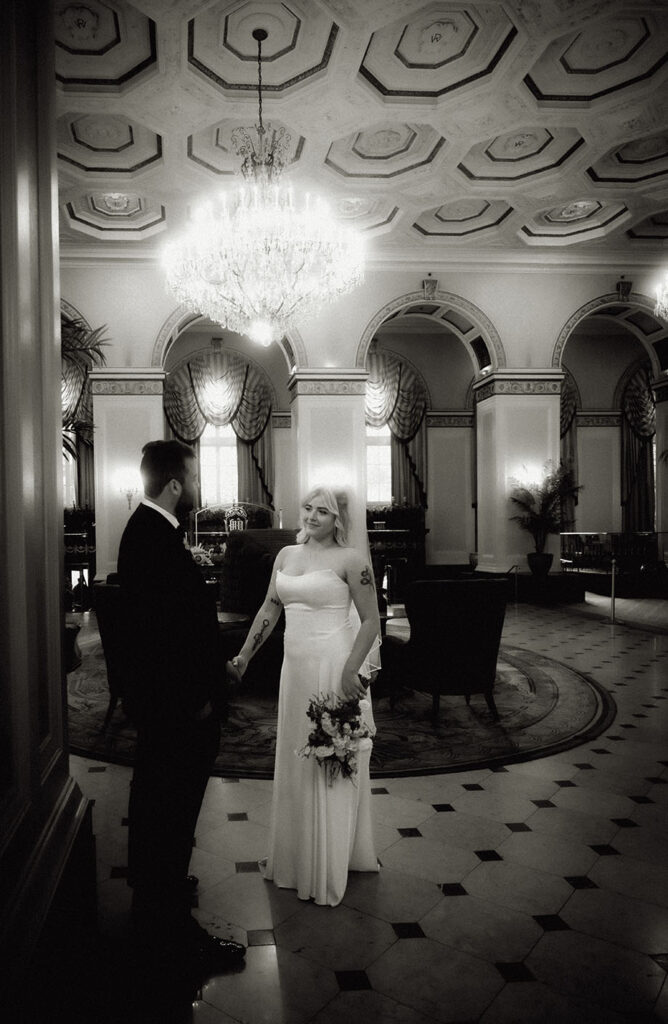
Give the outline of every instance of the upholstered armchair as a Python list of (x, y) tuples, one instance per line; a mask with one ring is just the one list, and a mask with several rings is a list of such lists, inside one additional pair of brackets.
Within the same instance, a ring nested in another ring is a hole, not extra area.
[(508, 592), (508, 580), (479, 578), (470, 579), (422, 580), (409, 584), (406, 592), (405, 605), (410, 627), (410, 638), (406, 641), (390, 636), (384, 639), (382, 651), (383, 666), (379, 681), (381, 693), (388, 693), (392, 704), (399, 689), (405, 687), (433, 694), (433, 715), (438, 716), (441, 695), (464, 695), (468, 705), (471, 695), (482, 693), (494, 718), (499, 718), (493, 694), (498, 654)]

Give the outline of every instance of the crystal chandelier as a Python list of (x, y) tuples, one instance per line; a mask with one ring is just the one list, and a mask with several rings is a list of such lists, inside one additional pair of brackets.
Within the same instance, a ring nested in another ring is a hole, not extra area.
[(656, 289), (656, 303), (654, 311), (656, 315), (667, 321), (668, 319), (668, 273), (666, 273), (662, 282)]
[(276, 131), (262, 120), (262, 44), (268, 33), (259, 27), (252, 32), (258, 48), (258, 122), (254, 129), (238, 128), (232, 133), (232, 144), (242, 160), (240, 171), (244, 181), (233, 196), (222, 192), (194, 210), (189, 227), (165, 249), (164, 260), (168, 286), (180, 301), (224, 327), (245, 335), (265, 347), (280, 339), (296, 321), (317, 312), (321, 306), (361, 283), (363, 268), (363, 245), (358, 232), (335, 221), (323, 199), (306, 194), (300, 203), (296, 202), (290, 189), (279, 183), (290, 138), (283, 127)]

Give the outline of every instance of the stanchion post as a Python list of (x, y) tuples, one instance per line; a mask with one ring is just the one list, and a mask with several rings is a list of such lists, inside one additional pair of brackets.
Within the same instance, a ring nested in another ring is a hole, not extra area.
[(613, 556), (611, 564), (611, 620), (612, 624), (615, 624), (615, 586), (616, 564), (615, 558)]

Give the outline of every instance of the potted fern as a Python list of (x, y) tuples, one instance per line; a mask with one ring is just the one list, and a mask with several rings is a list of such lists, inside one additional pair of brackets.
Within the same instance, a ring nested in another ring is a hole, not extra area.
[(553, 555), (544, 550), (549, 535), (561, 533), (563, 519), (562, 508), (567, 498), (574, 497), (583, 487), (575, 483), (573, 472), (571, 467), (562, 463), (556, 468), (552, 468), (550, 462), (545, 466), (546, 474), (540, 483), (529, 485), (515, 483), (509, 497), (510, 502), (519, 511), (509, 518), (532, 536), (535, 550), (527, 554), (527, 561), (532, 572), (536, 575), (547, 575), (552, 565)]

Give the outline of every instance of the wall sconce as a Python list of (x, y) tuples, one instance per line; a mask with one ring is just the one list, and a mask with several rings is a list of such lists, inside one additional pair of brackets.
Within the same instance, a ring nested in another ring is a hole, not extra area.
[(427, 278), (423, 279), (422, 284), (424, 298), (434, 300), (438, 286), (438, 279), (431, 278), (431, 272), (428, 272)]
[(621, 275), (615, 286), (616, 288), (618, 299), (621, 301), (628, 301), (632, 288), (634, 282), (625, 280), (624, 275)]
[(132, 500), (134, 496), (138, 493), (138, 488), (130, 485), (126, 486), (122, 484), (119, 489), (120, 493), (124, 494), (127, 499), (128, 505), (128, 509), (130, 510), (132, 506)]

